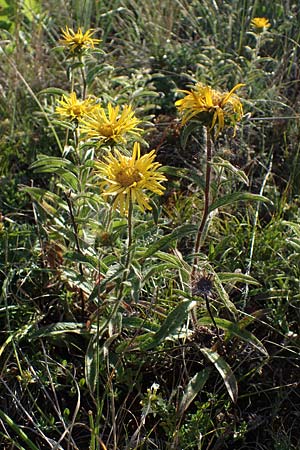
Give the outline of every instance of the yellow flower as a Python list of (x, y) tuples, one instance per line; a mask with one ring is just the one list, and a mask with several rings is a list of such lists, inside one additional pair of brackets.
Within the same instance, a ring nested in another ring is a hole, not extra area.
[(141, 121), (135, 117), (134, 112), (130, 105), (126, 105), (125, 104), (121, 112), (119, 106), (113, 107), (109, 102), (107, 111), (102, 107), (98, 107), (81, 122), (81, 132), (87, 135), (88, 138), (99, 140), (99, 144), (112, 142), (119, 143), (126, 143), (125, 134), (139, 135), (141, 129), (136, 127)]
[(56, 113), (57, 113), (64, 117), (68, 120), (73, 121), (78, 121), (82, 119), (86, 115), (96, 109), (97, 107), (94, 100), (90, 98), (83, 100), (78, 100), (75, 92), (71, 92), (71, 95), (63, 95), (61, 100), (58, 101), (59, 105), (61, 105), (56, 107)]
[(183, 90), (179, 90), (187, 95), (174, 103), (182, 115), (182, 125), (186, 124), (190, 119), (194, 118), (201, 122), (211, 130), (216, 126), (215, 138), (219, 134), (228, 123), (234, 126), (243, 117), (243, 108), (238, 96), (233, 92), (245, 84), (239, 83), (228, 92), (221, 92), (199, 82), (198, 82), (191, 91)]
[(92, 29), (88, 29), (84, 34), (79, 27), (77, 32), (67, 26), (66, 25), (66, 29), (61, 29), (63, 39), (60, 39), (60, 44), (66, 46), (72, 54), (80, 54), (85, 49), (90, 48), (94, 48), (95, 44), (99, 43), (101, 40), (90, 37), (96, 32)]
[(264, 31), (268, 29), (271, 25), (268, 19), (263, 17), (256, 17), (251, 20), (251, 24), (253, 28), (254, 28), (258, 31)]
[(155, 157), (155, 149), (140, 157), (140, 143), (134, 142), (132, 157), (125, 156), (115, 149), (115, 156), (111, 153), (104, 157), (104, 161), (96, 162), (96, 173), (105, 181), (101, 181), (100, 186), (104, 191), (103, 195), (107, 196), (114, 195), (113, 208), (118, 208), (121, 214), (128, 212), (130, 197), (132, 202), (137, 204), (142, 211), (151, 209), (148, 198), (145, 191), (150, 191), (161, 196), (165, 188), (159, 183), (166, 181), (166, 177), (156, 170), (162, 165), (154, 161)]

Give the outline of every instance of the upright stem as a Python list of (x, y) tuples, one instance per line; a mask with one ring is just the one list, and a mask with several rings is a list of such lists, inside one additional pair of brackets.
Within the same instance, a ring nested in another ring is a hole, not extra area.
[(133, 227), (132, 220), (133, 210), (133, 206), (131, 192), (130, 190), (129, 195), (128, 215), (127, 220), (128, 230), (127, 249), (127, 253), (125, 263), (125, 267), (120, 287), (119, 293), (116, 304), (118, 305), (121, 301), (124, 287), (124, 283), (127, 279), (130, 267), (131, 257), (131, 247), (133, 239)]
[(128, 233), (127, 252), (126, 267), (126, 269), (130, 262), (130, 258), (131, 254), (130, 248), (132, 244), (133, 238), (133, 226), (132, 222), (133, 208), (133, 204), (132, 199), (131, 192), (130, 190), (129, 197), (128, 216)]
[[(72, 203), (68, 193), (64, 192), (67, 203), (71, 220), (72, 225), (74, 233), (75, 243), (78, 254), (82, 254), (80, 245), (79, 240), (79, 235), (78, 228), (74, 215)], [(84, 295), (82, 289), (80, 288), (79, 292), (81, 304), (81, 317), (83, 323), (84, 321), (85, 312), (85, 308)], [(81, 277), (85, 276), (84, 275), (83, 267), (81, 261), (79, 264), (79, 269)]]
[(196, 270), (198, 263), (198, 258), (199, 260), (198, 254), (200, 250), (202, 241), (203, 234), (209, 213), (210, 199), (211, 170), (212, 152), (212, 144), (210, 132), (208, 128), (206, 130), (206, 176), (205, 181), (204, 202), (204, 206), (203, 210), (202, 217), (198, 230), (195, 243), (194, 251), (195, 255), (194, 258), (192, 271), (191, 278), (193, 281)]
[(82, 96), (83, 100), (86, 98), (87, 86), (85, 72), (83, 67), (81, 65), (80, 70), (82, 78)]

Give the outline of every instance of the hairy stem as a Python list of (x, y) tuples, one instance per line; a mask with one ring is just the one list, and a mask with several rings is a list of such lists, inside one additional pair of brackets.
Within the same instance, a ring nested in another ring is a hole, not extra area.
[(206, 137), (206, 176), (205, 181), (204, 202), (204, 206), (203, 210), (202, 217), (198, 230), (195, 243), (194, 252), (195, 256), (194, 257), (192, 272), (191, 277), (193, 281), (195, 273), (196, 272), (198, 263), (198, 258), (199, 260), (198, 254), (200, 250), (203, 236), (203, 234), (209, 213), (210, 197), (211, 173), (212, 148), (212, 142), (210, 132), (207, 128)]
[[(73, 211), (73, 207), (69, 196), (65, 191), (65, 196), (67, 203), (70, 215), (72, 226), (74, 231), (74, 235), (76, 248), (78, 253), (81, 254), (81, 250), (79, 242), (78, 231), (77, 223), (76, 223)], [(82, 321), (84, 321), (85, 308), (83, 292), (81, 288), (80, 291), (81, 309)], [(82, 263), (79, 263), (79, 268), (80, 274), (83, 278), (84, 273)]]

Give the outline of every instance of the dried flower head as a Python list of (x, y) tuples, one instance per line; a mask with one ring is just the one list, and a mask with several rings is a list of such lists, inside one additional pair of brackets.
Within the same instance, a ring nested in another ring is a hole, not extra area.
[(98, 140), (99, 144), (106, 143), (126, 143), (125, 135), (129, 134), (138, 136), (142, 130), (136, 126), (142, 122), (134, 116), (135, 115), (130, 105), (124, 105), (121, 111), (119, 106), (113, 107), (109, 102), (107, 110), (100, 106), (97, 108), (90, 114), (81, 121), (81, 132), (89, 138)]
[(62, 39), (59, 40), (59, 43), (68, 48), (69, 52), (74, 56), (76, 55), (80, 55), (84, 50), (95, 47), (95, 44), (97, 44), (102, 40), (91, 37), (96, 32), (92, 29), (88, 29), (84, 34), (80, 26), (76, 32), (72, 29), (66, 26), (66, 30), (62, 29)]
[(256, 17), (251, 20), (251, 24), (253, 28), (257, 31), (261, 32), (262, 31), (266, 31), (271, 25), (268, 19), (264, 17)]
[(192, 280), (192, 284), (191, 288), (192, 292), (192, 296), (207, 296), (211, 293), (213, 286), (213, 276), (212, 274), (208, 274), (205, 271), (196, 273), (194, 279)]
[(175, 104), (182, 115), (182, 126), (192, 119), (197, 120), (207, 127), (211, 130), (216, 126), (215, 137), (222, 131), (224, 127), (228, 125), (236, 127), (236, 123), (241, 120), (243, 113), (243, 109), (242, 104), (239, 98), (234, 92), (239, 88), (245, 85), (241, 83), (236, 85), (228, 92), (222, 92), (211, 88), (211, 87), (198, 82), (191, 91), (185, 90), (178, 90), (181, 92), (186, 93), (185, 97), (175, 102)]
[(104, 191), (103, 195), (108, 196), (114, 196), (113, 208), (119, 208), (121, 215), (128, 212), (130, 198), (132, 202), (137, 204), (142, 211), (146, 209), (151, 210), (149, 199), (145, 191), (150, 191), (161, 196), (166, 188), (160, 184), (167, 179), (164, 175), (156, 170), (162, 165), (154, 161), (156, 155), (154, 150), (142, 156), (140, 154), (140, 143), (134, 142), (132, 157), (125, 156), (115, 149), (115, 156), (111, 153), (104, 157), (104, 161), (96, 162), (96, 173), (103, 181), (100, 182), (100, 186)]

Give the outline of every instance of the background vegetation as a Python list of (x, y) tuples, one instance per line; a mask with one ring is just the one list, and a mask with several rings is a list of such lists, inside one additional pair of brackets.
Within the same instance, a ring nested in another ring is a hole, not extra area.
[[(0, 0), (1, 61), (0, 72), (0, 233), (1, 325), (0, 440), (2, 449), (231, 449), (294, 450), (300, 448), (299, 337), (300, 299), (299, 293), (300, 257), (299, 171), (300, 18), (298, 1), (220, 0), (126, 0), (78, 1)], [(68, 149), (65, 145), (66, 132), (53, 112), (62, 91), (70, 91), (70, 73), (76, 73), (75, 89), (80, 88), (80, 77), (58, 44), (62, 28), (95, 28), (95, 36), (101, 39), (100, 50), (87, 56), (84, 67), (89, 94), (120, 105), (130, 102), (145, 125), (143, 138), (150, 150), (154, 148), (168, 178), (164, 197), (154, 199), (153, 212), (136, 212), (131, 266), (124, 279), (127, 221), (116, 213), (108, 229), (103, 221), (105, 206), (94, 183), (88, 157), (78, 165), (61, 165), (62, 154), (68, 161)], [(182, 130), (174, 103), (179, 97), (177, 90), (189, 88), (197, 80), (222, 90), (230, 90), (237, 82), (247, 85), (239, 93), (246, 113), (234, 137), (230, 130), (219, 138), (215, 146), (212, 191), (215, 200), (224, 199), (214, 209), (199, 256), (199, 276), (209, 288), (197, 298), (193, 297), (189, 284), (195, 238), (203, 207), (205, 141), (202, 129)], [(256, 34), (250, 24), (252, 17), (267, 17), (272, 26), (265, 32)], [(197, 326), (190, 321), (190, 312), (197, 306)], [(79, 228), (80, 247), (76, 246), (74, 219)], [(81, 180), (80, 189), (74, 193), (73, 177)], [(207, 313), (206, 293), (215, 323)], [(67, 196), (73, 194), (71, 206)]]

